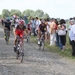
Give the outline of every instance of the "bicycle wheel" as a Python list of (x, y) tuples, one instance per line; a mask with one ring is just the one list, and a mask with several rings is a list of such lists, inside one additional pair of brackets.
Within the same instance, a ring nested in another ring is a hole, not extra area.
[(22, 51), (20, 52), (21, 56), (20, 55), (21, 58), (21, 64), (23, 62), (24, 52)]
[(40, 51), (41, 49), (42, 43), (41, 40), (39, 45), (38, 43), (39, 49)]
[(42, 51), (44, 51), (44, 45), (45, 47), (44, 41), (42, 41)]
[(6, 36), (5, 41), (6, 39), (6, 43), (8, 46), (9, 38), (9, 31), (7, 29), (5, 35)]
[(40, 51), (41, 47), (39, 44), (39, 49)]
[(17, 50), (16, 53), (16, 59), (20, 58), (19, 57), (19, 50)]

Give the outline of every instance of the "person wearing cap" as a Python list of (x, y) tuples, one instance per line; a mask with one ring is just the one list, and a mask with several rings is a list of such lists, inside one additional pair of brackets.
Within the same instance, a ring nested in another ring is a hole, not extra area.
[[(10, 37), (10, 33), (11, 23), (9, 19), (5, 19), (7, 20), (4, 22), (4, 34), (6, 31), (6, 29), (9, 30), (9, 35)], [(4, 38), (6, 37), (5, 35)]]
[(73, 25), (72, 26), (69, 34), (71, 42), (72, 50), (72, 56), (75, 56), (75, 20), (72, 20)]
[(42, 22), (41, 23), (38, 28), (38, 33), (39, 31), (38, 36), (39, 34), (38, 38), (39, 36), (38, 44), (40, 44), (41, 33), (44, 33), (44, 40), (45, 38), (45, 33), (47, 30), (46, 24)]
[(22, 40), (22, 46), (23, 44), (23, 35), (24, 37), (26, 27), (24, 25), (24, 21), (22, 20), (20, 20), (16, 28), (15, 29), (14, 33), (15, 37), (14, 45), (14, 52), (16, 49), (15, 50), (16, 46), (17, 38), (16, 37), (19, 36)]
[(74, 22), (73, 18), (70, 18), (69, 23), (70, 24), (68, 29), (69, 35), (69, 42), (71, 46), (70, 34), (71, 28), (74, 23), (73, 20)]

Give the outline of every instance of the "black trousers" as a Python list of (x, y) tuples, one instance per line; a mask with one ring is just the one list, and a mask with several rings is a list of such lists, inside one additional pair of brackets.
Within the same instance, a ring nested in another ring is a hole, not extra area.
[(66, 42), (66, 35), (62, 35), (64, 36), (60, 36), (60, 39), (63, 46), (65, 46)]
[(71, 41), (69, 37), (69, 43), (71, 46)]
[(72, 55), (75, 56), (75, 43), (74, 39), (71, 43), (72, 47)]

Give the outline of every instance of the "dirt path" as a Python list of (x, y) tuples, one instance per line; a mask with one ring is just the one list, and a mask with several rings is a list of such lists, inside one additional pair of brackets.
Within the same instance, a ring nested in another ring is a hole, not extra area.
[(14, 41), (13, 36), (12, 34), (11, 36), (9, 45), (6, 45), (5, 42), (4, 37), (3, 39), (4, 33), (3, 35), (3, 31), (0, 27), (0, 75), (75, 75), (75, 64), (74, 64), (70, 61), (65, 59), (58, 55), (54, 53), (49, 52), (45, 50), (44, 52), (38, 50), (37, 44), (36, 46), (34, 43), (25, 43), (25, 47), (24, 45), (25, 50), (24, 53), (25, 51), (24, 62), (22, 63), (20, 63), (20, 60), (16, 60), (14, 51), (13, 50), (13, 39)]

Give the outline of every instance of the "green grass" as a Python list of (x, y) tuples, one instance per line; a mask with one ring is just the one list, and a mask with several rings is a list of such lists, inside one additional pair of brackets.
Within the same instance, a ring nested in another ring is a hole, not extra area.
[[(66, 49), (63, 51), (61, 51), (59, 47), (53, 46), (49, 46), (49, 43), (46, 42), (45, 45), (45, 47), (48, 51), (56, 53), (62, 56), (63, 57), (69, 58), (75, 60), (75, 56), (74, 58), (71, 54), (72, 50), (70, 45), (69, 44), (69, 39), (67, 34), (66, 42), (67, 40), (66, 45)], [(35, 39), (38, 37), (31, 36), (31, 41), (37, 44), (37, 41)]]

